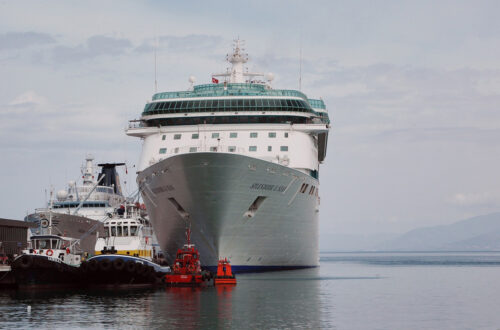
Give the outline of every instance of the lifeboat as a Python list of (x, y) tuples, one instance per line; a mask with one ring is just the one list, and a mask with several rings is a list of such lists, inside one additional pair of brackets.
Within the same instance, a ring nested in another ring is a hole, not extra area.
[(189, 227), (186, 231), (187, 243), (182, 248), (177, 250), (176, 258), (172, 268), (172, 272), (166, 275), (165, 276), (165, 283), (169, 286), (198, 286), (203, 284), (205, 280), (209, 280), (209, 277), (202, 273), (199, 252), (190, 241), (190, 231)]
[(231, 266), (229, 261), (228, 262), (227, 258), (219, 260), (218, 264), (217, 273), (214, 279), (214, 285), (224, 285), (228, 284), (232, 285), (236, 285), (236, 279), (234, 274), (232, 274)]

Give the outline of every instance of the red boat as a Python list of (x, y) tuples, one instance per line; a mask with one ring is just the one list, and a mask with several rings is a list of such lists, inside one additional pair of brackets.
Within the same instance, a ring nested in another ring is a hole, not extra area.
[(199, 252), (190, 241), (190, 230), (189, 227), (186, 231), (187, 243), (180, 249), (178, 249), (175, 262), (172, 268), (172, 273), (165, 275), (165, 283), (170, 286), (198, 286), (203, 284), (205, 280), (209, 280), (209, 276), (205, 276), (202, 272), (199, 257)]
[(227, 284), (236, 285), (236, 279), (234, 275), (235, 274), (232, 274), (231, 266), (226, 257), (225, 259), (221, 259), (218, 264), (217, 273), (214, 279), (214, 284), (217, 285)]

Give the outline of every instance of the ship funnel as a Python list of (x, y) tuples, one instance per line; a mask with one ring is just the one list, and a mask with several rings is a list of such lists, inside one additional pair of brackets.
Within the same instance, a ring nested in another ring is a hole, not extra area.
[[(100, 182), (100, 185), (103, 186), (113, 187), (115, 193), (123, 196), (121, 189), (118, 172), (117, 174), (116, 169), (117, 166), (124, 166), (126, 163), (103, 163), (97, 165), (101, 168), (101, 172), (98, 177), (98, 182)], [(100, 181), (103, 176), (105, 177)]]

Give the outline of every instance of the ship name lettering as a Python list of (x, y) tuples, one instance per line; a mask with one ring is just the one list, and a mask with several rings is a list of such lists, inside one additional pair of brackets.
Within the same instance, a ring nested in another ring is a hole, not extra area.
[(171, 185), (164, 185), (166, 186), (156, 187), (152, 189), (153, 193), (157, 194), (160, 193), (170, 191), (172, 191), (176, 189)]
[(259, 183), (253, 183), (250, 188), (250, 189), (259, 190), (275, 191), (280, 192), (284, 192), (286, 188), (287, 187), (282, 185), (278, 185)]

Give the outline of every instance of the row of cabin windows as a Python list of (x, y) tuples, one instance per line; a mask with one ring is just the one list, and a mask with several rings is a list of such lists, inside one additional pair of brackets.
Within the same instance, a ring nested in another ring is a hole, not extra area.
[[(64, 204), (59, 204), (53, 205), (53, 208), (57, 209), (66, 208), (75, 208), (79, 206), (81, 204), (79, 203), (68, 203)], [(104, 207), (108, 206), (105, 204), (107, 203), (98, 203), (86, 202), (81, 206), (84, 208)]]
[(106, 226), (105, 230), (106, 234), (110, 237), (122, 237), (133, 236), (137, 236), (138, 232), (138, 226), (129, 226), (131, 227), (124, 225), (126, 226), (109, 226), (111, 227)]
[(286, 99), (226, 99), (222, 100), (207, 100), (185, 101), (175, 101), (150, 103), (146, 105), (144, 113), (152, 114), (159, 113), (194, 112), (209, 112), (232, 111), (288, 111), (311, 112), (315, 112), (308, 103), (302, 100)]
[[(228, 148), (228, 152), (235, 152), (236, 150), (236, 146), (229, 146)], [(159, 154), (166, 154), (167, 152), (167, 148), (160, 148), (159, 150)], [(257, 150), (257, 146), (249, 146), (249, 151), (252, 152), (256, 152)], [(280, 146), (280, 151), (283, 152), (287, 152), (288, 150), (288, 146)], [(221, 147), (212, 146), (211, 148), (210, 146), (210, 151), (214, 151), (216, 152)], [(188, 152), (197, 152), (198, 148), (196, 147), (190, 147)], [(179, 152), (179, 148), (177, 147), (175, 148), (174, 149), (174, 153), (178, 153)], [(267, 149), (268, 152), (272, 151), (272, 146), (268, 146)]]
[[(276, 138), (276, 132), (268, 132), (268, 137), (271, 138)], [(216, 139), (220, 138), (220, 133), (212, 133), (211, 137), (215, 139)], [(231, 132), (229, 137), (232, 138), (236, 138), (238, 137), (238, 133), (236, 132)], [(256, 138), (258, 137), (258, 133), (256, 132), (251, 132), (250, 134), (250, 138)], [(182, 136), (182, 134), (174, 134), (174, 140), (180, 140)], [(191, 136), (192, 139), (199, 139), (199, 134), (194, 132)], [(285, 138), (288, 138), (288, 132), (285, 132), (284, 135)], [(166, 140), (166, 135), (162, 135), (162, 140)]]

